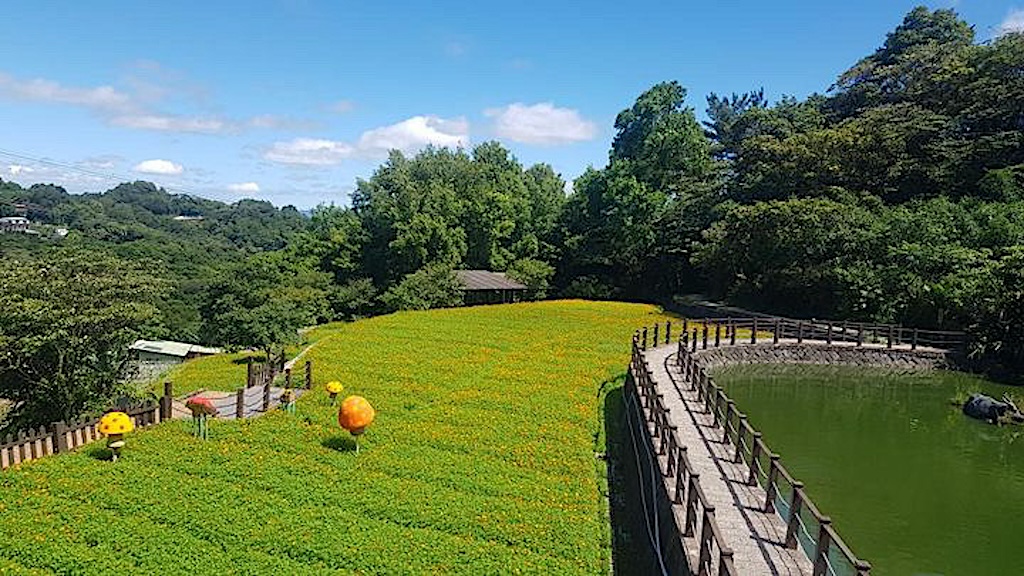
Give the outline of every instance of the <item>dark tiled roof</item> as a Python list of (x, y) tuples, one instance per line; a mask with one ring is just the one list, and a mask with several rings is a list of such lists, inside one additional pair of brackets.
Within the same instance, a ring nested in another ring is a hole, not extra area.
[(524, 290), (528, 287), (520, 283), (510, 279), (503, 273), (494, 272), (483, 270), (456, 270), (455, 272), (464, 287), (466, 291), (485, 290)]

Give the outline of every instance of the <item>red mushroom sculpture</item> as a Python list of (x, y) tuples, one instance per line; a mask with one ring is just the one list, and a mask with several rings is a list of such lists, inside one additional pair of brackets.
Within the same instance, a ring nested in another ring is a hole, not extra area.
[(192, 413), (194, 426), (193, 431), (194, 436), (204, 439), (208, 439), (208, 429), (207, 418), (210, 416), (216, 416), (219, 412), (210, 399), (202, 396), (196, 396), (189, 398), (186, 402), (186, 406)]

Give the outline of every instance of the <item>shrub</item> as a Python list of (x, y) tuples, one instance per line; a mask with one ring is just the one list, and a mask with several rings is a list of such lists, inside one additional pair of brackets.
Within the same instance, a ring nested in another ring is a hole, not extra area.
[(385, 292), (379, 299), (389, 311), (404, 310), (422, 310), (458, 306), (462, 304), (462, 286), (452, 268), (441, 265), (432, 264), (404, 277), (402, 281)]

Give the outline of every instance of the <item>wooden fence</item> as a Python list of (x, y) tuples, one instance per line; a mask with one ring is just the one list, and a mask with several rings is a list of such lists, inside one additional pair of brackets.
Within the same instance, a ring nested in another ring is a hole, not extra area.
[[(0, 446), (0, 470), (25, 462), (38, 459), (53, 454), (68, 452), (95, 441), (102, 437), (98, 430), (100, 418), (93, 418), (66, 422), (62, 421), (34, 430), (24, 431), (8, 435)], [(147, 402), (141, 406), (126, 411), (138, 429), (148, 427), (161, 422), (161, 405), (155, 402)]]
[[(38, 429), (9, 434), (5, 439), (0, 439), (0, 470), (49, 455), (68, 452), (98, 440), (102, 437), (98, 430), (100, 417), (69, 422), (56, 422)], [(283, 355), (272, 364), (248, 365), (247, 386), (236, 393), (235, 416), (240, 418), (253, 411), (267, 411), (270, 407), (270, 391), (273, 381), (283, 365)], [(156, 401), (147, 402), (126, 412), (132, 419), (136, 428), (145, 428), (173, 418), (173, 384), (168, 380), (164, 385), (163, 395)], [(312, 385), (312, 366), (310, 361), (305, 361), (302, 385), (308, 390)], [(292, 387), (292, 370), (284, 369), (285, 387)]]
[[(762, 487), (766, 493), (763, 511), (780, 515), (787, 525), (785, 545), (793, 549), (800, 548), (813, 563), (813, 576), (849, 574), (868, 576), (872, 566), (856, 556), (835, 530), (830, 517), (824, 515), (810, 499), (801, 483), (794, 478), (747, 420), (712, 377), (696, 355), (697, 350), (733, 345), (756, 344), (760, 341), (777, 344), (783, 339), (824, 341), (829, 344), (864, 345), (866, 341), (889, 348), (900, 346), (914, 350), (924, 346), (947, 351), (963, 347), (965, 340), (963, 333), (909, 329), (891, 325), (876, 325), (835, 322), (811, 322), (777, 318), (710, 318), (698, 323), (683, 319), (677, 346), (676, 361), (682, 375), (681, 385), (697, 394), (705, 412), (713, 417), (715, 428), (721, 428), (722, 441), (734, 450), (734, 462), (747, 466), (747, 484)], [(699, 484), (685, 481), (689, 470), (685, 447), (680, 445), (661, 398), (654, 388), (650, 371), (641, 354), (651, 342), (654, 346), (671, 344), (672, 322), (666, 322), (663, 331), (660, 325), (641, 330), (633, 337), (633, 374), (641, 376), (637, 379), (648, 417), (653, 424), (652, 437), (660, 440), (659, 453), (666, 455), (666, 476), (676, 473), (676, 504), (684, 501), (680, 494), (685, 494), (687, 527), (703, 506)], [(714, 547), (726, 550), (714, 530), (708, 544), (702, 536), (699, 557), (704, 560)], [(692, 573), (709, 574), (709, 567), (698, 565)]]
[[(850, 344), (861, 347), (865, 344), (885, 344), (886, 348), (903, 347), (913, 350), (923, 347), (946, 351), (962, 351), (968, 343), (966, 333), (961, 331), (944, 331), (910, 328), (900, 325), (820, 320), (798, 320), (782, 317), (757, 317), (747, 318), (723, 317), (698, 320), (683, 319), (680, 328), (680, 338), (688, 338), (692, 350), (725, 344), (736, 345), (739, 332), (752, 344), (770, 341), (777, 344), (782, 340), (794, 340), (798, 343), (808, 340), (823, 341), (828, 344)], [(649, 337), (652, 345), (669, 344), (674, 326), (668, 321), (660, 334), (660, 325), (642, 329), (640, 339), (642, 349), (647, 349)]]
[[(715, 507), (709, 503), (701, 487), (699, 473), (695, 472), (687, 456), (687, 447), (680, 443), (677, 433), (677, 427), (670, 422), (668, 412), (663, 403), (663, 395), (657, 392), (650, 368), (642, 356), (640, 335), (633, 337), (631, 372), (632, 378), (626, 380), (626, 402), (635, 402), (642, 407), (643, 428), (655, 446), (655, 469), (665, 484), (674, 522), (673, 535), (681, 542), (682, 556), (670, 565), (666, 571), (704, 576), (715, 574), (719, 576), (736, 576), (732, 550), (726, 543), (715, 517)], [(694, 538), (698, 547), (694, 562), (685, 550)], [(655, 550), (664, 566), (666, 555), (663, 550)], [(679, 563), (686, 563), (685, 569)]]

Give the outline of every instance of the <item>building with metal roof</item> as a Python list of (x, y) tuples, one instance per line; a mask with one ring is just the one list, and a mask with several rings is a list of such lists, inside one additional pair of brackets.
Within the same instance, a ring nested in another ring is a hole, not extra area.
[(527, 286), (507, 277), (505, 273), (482, 270), (455, 270), (456, 275), (463, 286), (465, 305), (509, 303), (521, 301), (527, 289)]
[(192, 344), (170, 341), (159, 341), (137, 340), (128, 348), (137, 354), (139, 359), (143, 361), (181, 361), (200, 356), (218, 354), (222, 349), (201, 346)]

